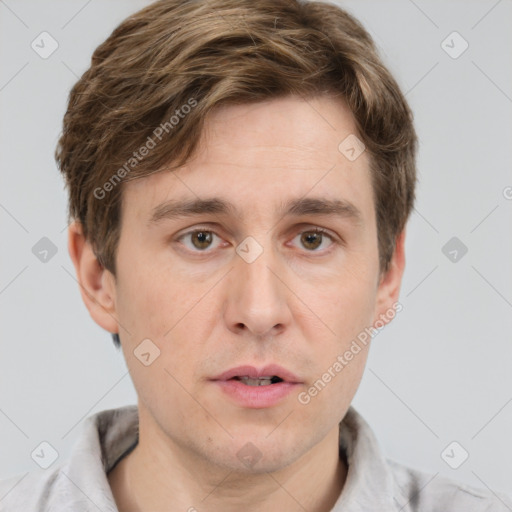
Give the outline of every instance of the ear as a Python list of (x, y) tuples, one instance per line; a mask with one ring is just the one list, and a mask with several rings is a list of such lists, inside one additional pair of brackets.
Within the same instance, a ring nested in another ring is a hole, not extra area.
[(100, 326), (112, 333), (119, 333), (115, 304), (115, 277), (100, 264), (89, 242), (84, 237), (81, 223), (73, 221), (68, 229), (68, 249), (75, 268), (82, 298), (93, 320)]
[(405, 266), (405, 227), (397, 238), (395, 249), (388, 269), (386, 273), (381, 275), (378, 286), (374, 322), (378, 320), (380, 325), (382, 321), (385, 324), (389, 323), (395, 315), (398, 308), (393, 306), (398, 300), (402, 278)]

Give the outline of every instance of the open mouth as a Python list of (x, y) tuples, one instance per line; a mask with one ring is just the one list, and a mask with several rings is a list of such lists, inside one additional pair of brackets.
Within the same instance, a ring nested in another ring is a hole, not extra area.
[(246, 376), (236, 376), (228, 380), (236, 380), (241, 382), (246, 385), (251, 386), (265, 386), (275, 384), (283, 381), (283, 379), (277, 376), (266, 376), (258, 378), (253, 378)]
[(271, 364), (258, 368), (250, 364), (246, 364), (229, 369), (211, 379), (237, 406), (246, 409), (261, 409), (277, 406), (288, 397), (299, 387), (303, 385), (303, 380), (289, 370), (277, 364)]

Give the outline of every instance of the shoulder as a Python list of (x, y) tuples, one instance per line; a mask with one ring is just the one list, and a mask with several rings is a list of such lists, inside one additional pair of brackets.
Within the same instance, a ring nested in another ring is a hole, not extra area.
[(470, 486), (439, 474), (430, 474), (411, 468), (392, 460), (388, 459), (387, 462), (394, 481), (395, 490), (394, 495), (399, 509), (403, 512), (436, 512), (440, 510), (444, 512), (512, 512), (512, 499), (503, 493), (493, 491), (487, 488)]
[(340, 425), (340, 453), (344, 452), (348, 462), (348, 473), (344, 488), (335, 509), (337, 511), (361, 511), (377, 510), (383, 512), (512, 512), (512, 499), (501, 492), (492, 490), (485, 484), (474, 487), (436, 473), (430, 474), (405, 465), (384, 456), (376, 437), (362, 416), (351, 406)]
[(73, 512), (90, 512), (100, 510), (104, 512), (117, 512), (114, 499), (109, 491), (107, 491), (101, 480), (97, 482), (95, 488), (84, 486), (80, 480), (70, 476), (69, 466), (56, 467), (52, 472), (31, 472), (14, 476), (0, 481), (0, 512), (52, 512), (73, 510)]
[(6, 479), (0, 480), (0, 510), (7, 512), (18, 510), (35, 511), (46, 510), (49, 501), (53, 495), (56, 484), (60, 477), (58, 468), (51, 472), (31, 472), (15, 475)]
[(86, 419), (81, 432), (74, 444), (68, 457), (53, 468), (39, 469), (0, 480), (0, 512), (31, 512), (64, 511), (83, 512), (91, 510), (117, 511), (107, 477), (108, 471), (125, 452), (133, 447), (138, 435), (138, 424), (137, 407), (131, 405), (114, 409), (104, 410)]

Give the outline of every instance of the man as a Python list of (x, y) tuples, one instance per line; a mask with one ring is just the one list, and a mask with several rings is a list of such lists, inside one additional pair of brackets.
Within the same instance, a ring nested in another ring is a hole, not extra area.
[(41, 475), (1, 483), (2, 510), (244, 511), (499, 511), (512, 506), (509, 498), (430, 476), (386, 460), (363, 418), (350, 406), (363, 373), (372, 334), (400, 311), (399, 293), (405, 262), (405, 226), (414, 203), (416, 138), (409, 109), (394, 79), (381, 63), (369, 35), (356, 20), (335, 6), (318, 2), (225, 0), (157, 2), (126, 19), (94, 53), (91, 66), (72, 89), (56, 156), (68, 186), (70, 198), (69, 248), (85, 304), (95, 322), (112, 334), (123, 351), (138, 397), (138, 405), (103, 411), (88, 419), (84, 432), (67, 464)]

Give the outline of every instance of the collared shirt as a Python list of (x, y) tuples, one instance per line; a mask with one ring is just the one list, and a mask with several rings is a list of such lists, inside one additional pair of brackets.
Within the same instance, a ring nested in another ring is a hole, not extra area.
[[(376, 439), (368, 425), (351, 405), (340, 425), (339, 447), (348, 464), (348, 472), (342, 492), (331, 512), (512, 512), (512, 500), (506, 495), (468, 486), (440, 476), (433, 476), (407, 467), (385, 458), (381, 452)], [(74, 445), (69, 458), (56, 467), (15, 476), (0, 482), (0, 512), (118, 512), (106, 474), (137, 445), (138, 439), (138, 406), (132, 405), (98, 412), (85, 420), (80, 437)]]

